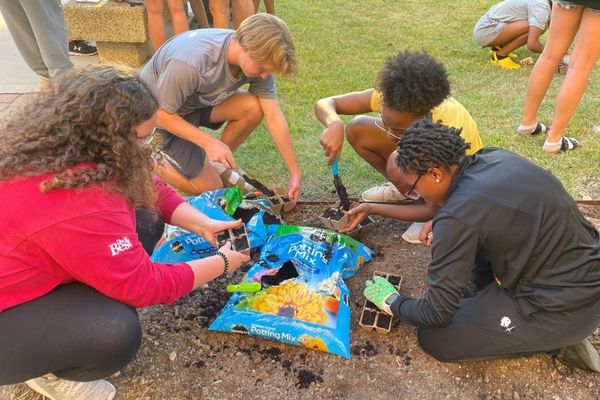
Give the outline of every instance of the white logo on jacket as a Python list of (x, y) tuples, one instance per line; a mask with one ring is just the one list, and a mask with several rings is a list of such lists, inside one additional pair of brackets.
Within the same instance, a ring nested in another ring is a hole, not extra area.
[(113, 243), (108, 246), (111, 252), (111, 255), (114, 256), (125, 250), (126, 250), (132, 247), (132, 245), (130, 241), (127, 237), (123, 237), (122, 239), (118, 239)]
[(515, 328), (514, 324), (512, 327), (512, 322), (510, 318), (505, 316), (501, 319), (500, 324), (500, 326), (506, 329), (504, 330), (508, 332), (510, 333)]

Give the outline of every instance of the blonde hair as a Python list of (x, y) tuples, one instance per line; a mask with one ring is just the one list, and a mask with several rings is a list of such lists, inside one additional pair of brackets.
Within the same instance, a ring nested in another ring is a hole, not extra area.
[(280, 76), (287, 76), (295, 73), (297, 62), (295, 49), (289, 29), (286, 23), (279, 18), (270, 14), (260, 13), (251, 16), (244, 20), (234, 34), (234, 39), (236, 39), (252, 60), (272, 74)]

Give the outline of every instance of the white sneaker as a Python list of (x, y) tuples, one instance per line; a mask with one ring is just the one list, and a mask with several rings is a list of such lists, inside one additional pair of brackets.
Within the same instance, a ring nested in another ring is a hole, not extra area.
[(425, 223), (415, 222), (402, 234), (402, 239), (409, 243), (416, 244), (422, 243), (419, 239), (419, 234), (424, 224)]
[(407, 200), (407, 198), (404, 194), (400, 193), (397, 189), (390, 181), (386, 183), (369, 189), (362, 193), (361, 197), (364, 202), (393, 202), (398, 201)]
[(58, 378), (49, 378), (39, 377), (25, 382), (31, 389), (43, 395), (52, 400), (112, 400), (116, 394), (116, 390), (112, 384), (105, 380), (99, 380), (88, 382), (78, 382), (66, 380)]

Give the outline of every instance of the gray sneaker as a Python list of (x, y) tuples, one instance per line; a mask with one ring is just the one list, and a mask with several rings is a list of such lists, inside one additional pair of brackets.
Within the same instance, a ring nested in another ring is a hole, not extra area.
[(594, 346), (585, 338), (583, 341), (564, 348), (558, 349), (553, 355), (564, 364), (570, 367), (573, 366), (583, 369), (595, 372), (600, 372), (600, 356)]
[(25, 382), (31, 389), (43, 395), (52, 400), (112, 400), (116, 394), (116, 390), (112, 384), (105, 380), (99, 380), (88, 382), (78, 382), (66, 380), (58, 378), (48, 378), (40, 377)]

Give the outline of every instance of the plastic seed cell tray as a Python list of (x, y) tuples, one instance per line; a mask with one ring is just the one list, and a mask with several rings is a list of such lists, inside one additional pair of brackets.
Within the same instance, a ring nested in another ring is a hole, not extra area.
[[(381, 334), (386, 334), (390, 332), (393, 320), (394, 317), (381, 310), (374, 304), (368, 300), (365, 299), (359, 323), (362, 328), (370, 331), (374, 330)], [(399, 292), (402, 280), (402, 276), (380, 271), (375, 271), (373, 276), (381, 276), (388, 280), (396, 289)]]
[(245, 225), (240, 226), (242, 227), (227, 230), (217, 235), (216, 239), (217, 243), (217, 248), (222, 247), (227, 241), (231, 241), (233, 249), (236, 251), (250, 255), (250, 246)]

